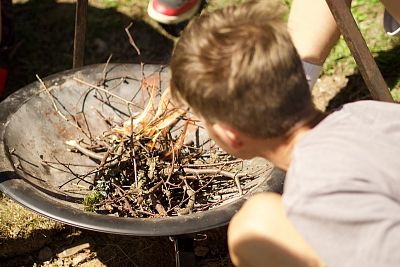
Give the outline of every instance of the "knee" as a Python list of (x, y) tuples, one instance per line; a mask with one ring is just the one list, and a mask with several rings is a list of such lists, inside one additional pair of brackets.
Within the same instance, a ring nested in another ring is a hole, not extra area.
[(232, 219), (229, 225), (228, 232), (228, 246), (232, 262), (238, 266), (263, 266), (262, 262), (270, 262), (276, 253), (272, 252), (275, 246), (274, 242), (268, 236), (272, 234), (274, 226), (268, 222), (268, 214), (274, 216), (275, 210), (274, 204), (280, 196), (270, 193), (256, 195), (251, 198), (245, 203), (241, 209)]
[(323, 266), (318, 257), (309, 245), (302, 238), (287, 218), (280, 196), (274, 193), (264, 193), (255, 195), (249, 199), (232, 219), (229, 225), (228, 232), (228, 247), (232, 262), (234, 265), (243, 267), (264, 266), (268, 265), (277, 267), (284, 266), (300, 267)]

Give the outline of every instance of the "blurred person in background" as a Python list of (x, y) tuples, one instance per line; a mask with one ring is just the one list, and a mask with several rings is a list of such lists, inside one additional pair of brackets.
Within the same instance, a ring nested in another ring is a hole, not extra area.
[(15, 37), (13, 23), (12, 4), (12, 0), (1, 0), (0, 10), (0, 17), (1, 15), (0, 24), (0, 32), (1, 30), (0, 39), (0, 97), (2, 96), (5, 90), (7, 78), (8, 78), (9, 68), (10, 53), (13, 46), (15, 42)]
[[(293, 0), (291, 4), (288, 21), (288, 28), (295, 46), (302, 60), (305, 72), (310, 88), (312, 89), (322, 70), (322, 66), (333, 47), (340, 37), (340, 32), (328, 6), (324, 0)], [(149, 16), (156, 21), (163, 25), (166, 30), (177, 36), (191, 18), (200, 12), (203, 6), (202, 0), (150, 0), (147, 11)], [(400, 4), (399, 0), (382, 0), (381, 2), (385, 6), (383, 26), (389, 36), (400, 35)], [(350, 8), (351, 0), (346, 0)]]

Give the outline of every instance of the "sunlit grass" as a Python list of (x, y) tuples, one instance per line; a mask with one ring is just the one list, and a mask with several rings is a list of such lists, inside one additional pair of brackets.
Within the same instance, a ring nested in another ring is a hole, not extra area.
[[(384, 8), (380, 1), (376, 0), (353, 0), (351, 9), (353, 16), (372, 54), (378, 62), (382, 72), (388, 69), (395, 62), (399, 62), (398, 53), (389, 53), (394, 49), (400, 45), (400, 37), (391, 37), (386, 34), (383, 27), (383, 16)], [(347, 76), (353, 74), (358, 71), (356, 63), (343, 37), (342, 36), (332, 50), (324, 64), (323, 69), (323, 75), (334, 75), (339, 72)], [(393, 96), (396, 101), (400, 101), (400, 78), (397, 76), (397, 81), (393, 82), (391, 87)]]

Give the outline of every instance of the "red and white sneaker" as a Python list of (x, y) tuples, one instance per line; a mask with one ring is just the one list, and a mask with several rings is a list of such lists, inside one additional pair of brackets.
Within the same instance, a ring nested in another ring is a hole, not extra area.
[(149, 16), (156, 21), (165, 24), (177, 24), (183, 21), (188, 20), (196, 14), (199, 9), (201, 5), (202, 0), (150, 0), (147, 10)]

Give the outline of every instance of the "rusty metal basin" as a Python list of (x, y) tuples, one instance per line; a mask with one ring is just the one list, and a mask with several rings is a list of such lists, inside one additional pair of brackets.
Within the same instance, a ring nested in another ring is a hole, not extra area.
[[(168, 87), (169, 69), (158, 65), (145, 65), (144, 68), (135, 64), (116, 64), (106, 65), (100, 64), (62, 72), (43, 79), (47, 92), (39, 81), (31, 84), (19, 90), (0, 103), (0, 190), (22, 205), (49, 218), (77, 227), (97, 231), (116, 234), (143, 236), (163, 236), (193, 233), (225, 225), (251, 194), (262, 191), (281, 191), (284, 177), (284, 173), (272, 167), (270, 163), (260, 159), (245, 162), (246, 169), (258, 180), (256, 188), (249, 193), (234, 201), (210, 210), (175, 217), (153, 218), (126, 218), (85, 212), (82, 205), (83, 195), (74, 191), (72, 185), (67, 184), (71, 177), (70, 173), (43, 165), (43, 160), (48, 160), (93, 165), (92, 160), (77, 153), (67, 153), (65, 140), (78, 138), (83, 134), (66, 120), (72, 113), (83, 114), (93, 134), (100, 133), (105, 130), (106, 126), (99, 117), (99, 111), (104, 115), (115, 120), (123, 120), (128, 112), (125, 104), (117, 101), (108, 102), (94, 90), (90, 90), (90, 86), (77, 80), (82, 80), (94, 85), (106, 84), (108, 90), (122, 98), (135, 100), (134, 94), (139, 85), (143, 74), (147, 77), (159, 77), (161, 89)], [(75, 171), (85, 171), (85, 167), (75, 167)], [(207, 138), (206, 132), (201, 132), (202, 137)], [(48, 91), (52, 94), (54, 98), (49, 98)]]

